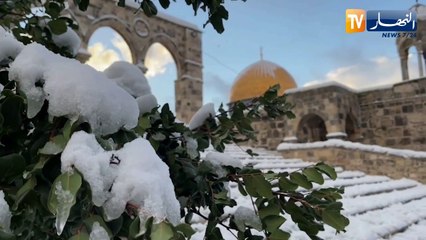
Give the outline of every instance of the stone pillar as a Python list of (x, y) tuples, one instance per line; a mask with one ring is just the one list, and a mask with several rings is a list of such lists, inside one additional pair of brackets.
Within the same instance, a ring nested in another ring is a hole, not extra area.
[(417, 44), (416, 46), (417, 52), (419, 72), (419, 77), (423, 77), (424, 75), (423, 61), (422, 54), (423, 56), (423, 51), (420, 44)]
[(407, 80), (409, 79), (408, 66), (408, 56), (400, 56), (401, 66), (402, 78), (403, 80)]
[(184, 57), (183, 63), (179, 64), (180, 69), (178, 79), (175, 83), (176, 109), (177, 118), (182, 121), (188, 123), (195, 112), (202, 106), (203, 102), (202, 96), (203, 92), (202, 66), (201, 32), (198, 32), (192, 29), (186, 29), (185, 35), (186, 37)]

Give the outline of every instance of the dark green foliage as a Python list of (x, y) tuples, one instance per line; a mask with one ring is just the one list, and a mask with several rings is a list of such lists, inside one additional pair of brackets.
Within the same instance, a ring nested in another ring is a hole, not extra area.
[[(293, 118), (292, 105), (287, 102), (285, 96), (278, 96), (278, 86), (269, 89), (264, 95), (249, 102), (236, 102), (228, 109), (220, 106), (216, 115), (206, 120), (203, 125), (192, 131), (182, 123), (177, 123), (174, 115), (167, 104), (143, 115), (139, 120), (137, 127), (131, 130), (121, 130), (108, 136), (97, 136), (98, 142), (107, 150), (112, 150), (112, 145), (106, 140), (111, 138), (118, 148), (138, 137), (143, 136), (148, 139), (160, 157), (169, 167), (176, 195), (181, 204), (181, 215), (185, 220), (185, 224), (174, 226), (167, 222), (154, 223), (152, 218), (146, 221), (144, 234), (140, 234), (140, 220), (137, 216), (137, 207), (129, 203), (125, 212), (117, 219), (109, 222), (105, 221), (102, 208), (93, 206), (89, 184), (75, 170), (73, 174), (61, 174), (60, 157), (63, 149), (74, 132), (81, 130), (92, 132), (87, 123), (73, 122), (64, 117), (49, 118), (47, 100), (40, 112), (33, 119), (28, 119), (26, 114), (27, 104), (25, 97), (9, 77), (7, 64), (0, 66), (0, 83), (5, 86), (0, 96), (0, 189), (4, 192), (13, 216), (11, 224), (12, 234), (0, 230), (0, 239), (88, 239), (94, 222), (98, 222), (108, 233), (111, 238), (125, 237), (131, 239), (173, 240), (188, 239), (195, 233), (189, 224), (195, 214), (207, 221), (206, 239), (223, 239), (219, 226), (235, 232), (236, 239), (264, 239), (251, 231), (256, 227), (245, 223), (236, 223), (233, 216), (224, 216), (224, 208), (237, 206), (237, 202), (229, 197), (226, 185), (231, 182), (236, 183), (241, 194), (250, 198), (253, 204), (253, 209), (262, 224), (261, 230), (268, 240), (288, 239), (290, 234), (278, 229), (286, 220), (283, 213), (289, 214), (294, 222), (314, 240), (325, 223), (341, 232), (349, 224), (348, 219), (341, 215), (342, 205), (339, 201), (344, 190), (332, 188), (312, 190), (313, 183), (322, 184), (325, 176), (335, 179), (337, 174), (331, 166), (321, 163), (290, 173), (262, 172), (249, 167), (239, 168), (224, 166), (225, 176), (218, 176), (214, 168), (200, 158), (200, 152), (205, 151), (211, 144), (218, 152), (223, 152), (227, 144), (244, 142), (256, 138), (252, 123), (266, 117), (270, 118), (285, 117)], [(58, 15), (64, 7), (63, 1), (49, 0), (45, 2), (47, 25), (40, 26), (40, 17), (25, 14), (29, 3), (42, 3), (38, 1), (17, 0), (0, 5), (0, 25), (13, 27), (13, 32), (18, 39), (26, 44), (34, 41), (44, 44), (51, 50), (69, 56), (66, 51), (55, 46), (51, 40), (52, 33), (59, 34), (67, 27), (75, 27), (71, 21)], [(69, 212), (64, 230), (59, 237), (55, 228), (58, 203), (54, 190), (58, 185), (72, 194), (73, 205)], [(209, 22), (220, 30), (223, 19), (228, 17), (222, 1), (187, 1), (196, 13), (199, 8), (209, 12)], [(142, 1), (142, 9), (154, 15), (157, 9), (152, 1)], [(74, 0), (82, 10), (87, 8), (89, 0)], [(162, 7), (167, 8), (170, 2), (166, 0), (159, 2)], [(201, 212), (201, 208), (208, 208), (210, 212), (207, 216)], [(196, 149), (189, 143), (194, 140), (198, 143)], [(20, 21), (26, 21), (26, 25), (13, 25)], [(246, 150), (249, 155), (257, 156), (252, 150)], [(56, 148), (45, 147), (49, 145)]]

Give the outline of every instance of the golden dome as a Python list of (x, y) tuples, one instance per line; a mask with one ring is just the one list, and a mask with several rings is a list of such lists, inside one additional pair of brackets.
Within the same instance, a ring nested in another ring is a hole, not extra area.
[(284, 69), (276, 64), (265, 60), (261, 60), (249, 66), (238, 75), (234, 84), (231, 90), (230, 98), (230, 102), (235, 102), (241, 100), (246, 100), (261, 96), (272, 86), (279, 84), (280, 86), (279, 95), (284, 94), (284, 91), (288, 89), (297, 87), (296, 83), (291, 75)]

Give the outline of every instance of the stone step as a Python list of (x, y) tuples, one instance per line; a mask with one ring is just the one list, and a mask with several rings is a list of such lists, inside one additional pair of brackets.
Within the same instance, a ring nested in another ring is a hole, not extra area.
[(426, 197), (426, 186), (418, 186), (402, 190), (396, 190), (391, 192), (385, 193), (366, 196), (362, 196), (353, 198), (346, 198), (342, 199), (343, 206), (345, 206), (344, 214), (352, 215), (361, 214), (366, 212), (384, 208), (394, 204), (402, 203)]
[(399, 180), (398, 180), (383, 182), (368, 184), (364, 184), (356, 185), (348, 187), (345, 188), (345, 192), (343, 196), (345, 198), (351, 198), (359, 196), (366, 196), (376, 194), (385, 193), (396, 190), (402, 190), (414, 187), (419, 185), (419, 183), (413, 180), (405, 179), (401, 179)]
[(426, 218), (425, 218), (411, 225), (410, 225), (404, 229), (390, 236), (388, 239), (393, 240), (416, 240), (426, 239)]

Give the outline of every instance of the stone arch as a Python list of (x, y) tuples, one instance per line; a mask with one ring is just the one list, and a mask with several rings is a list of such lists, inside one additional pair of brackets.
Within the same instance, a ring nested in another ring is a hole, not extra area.
[(94, 21), (93, 24), (88, 29), (82, 40), (82, 41), (86, 46), (87, 49), (88, 45), (89, 41), (94, 33), (101, 28), (107, 27), (110, 28), (120, 35), (124, 40), (127, 44), (129, 46), (132, 57), (133, 64), (137, 64), (137, 50), (135, 47), (135, 42), (134, 44), (132, 40), (133, 40), (131, 36), (129, 36), (129, 32), (123, 31), (123, 27), (126, 27), (125, 23), (121, 22), (116, 19), (110, 18), (105, 18), (98, 21)]
[(182, 74), (180, 71), (182, 70), (182, 65), (181, 67), (182, 61), (182, 56), (180, 55), (178, 46), (166, 35), (162, 34), (157, 34), (159, 35), (154, 36), (147, 41), (147, 43), (140, 52), (141, 56), (139, 56), (143, 61), (144, 63), (146, 55), (149, 49), (153, 44), (158, 43), (164, 46), (170, 53), (171, 54), (175, 64), (176, 64), (177, 76), (178, 79)]
[(201, 31), (195, 26), (191, 24), (167, 15), (160, 13), (157, 16), (148, 18), (140, 11), (135, 14), (136, 9), (129, 7), (122, 8), (116, 6), (116, 1), (108, 0), (91, 0), (88, 8), (85, 12), (81, 12), (75, 4), (73, 0), (68, 0), (69, 7), (65, 14), (69, 14), (79, 25), (79, 34), (82, 39), (82, 48), (86, 51), (88, 42), (94, 31), (101, 27), (110, 27), (120, 34), (127, 43), (131, 51), (132, 55), (133, 63), (137, 65), (143, 69), (146, 52), (151, 45), (156, 42), (160, 43), (166, 47), (172, 55), (176, 64), (178, 75), (175, 84), (175, 108), (177, 118), (188, 123), (192, 116), (202, 105), (202, 66)]
[(354, 115), (353, 114), (349, 112), (350, 113), (347, 113), (345, 120), (345, 132), (347, 136), (347, 140), (352, 141), (358, 141), (360, 136), (360, 130), (358, 126), (358, 122)]
[(323, 141), (327, 140), (327, 128), (323, 117), (313, 113), (309, 113), (301, 118), (298, 125), (296, 135), (298, 142), (305, 143), (303, 142), (308, 142)]

